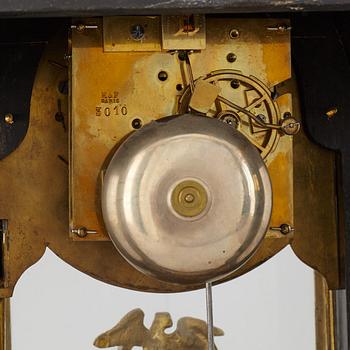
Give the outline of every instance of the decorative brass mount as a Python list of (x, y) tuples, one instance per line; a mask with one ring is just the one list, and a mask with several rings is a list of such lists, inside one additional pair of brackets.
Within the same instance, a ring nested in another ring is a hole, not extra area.
[[(164, 312), (160, 313), (156, 313), (152, 324), (149, 330), (144, 325), (144, 312), (140, 309), (136, 309), (131, 311), (121, 319), (119, 323), (111, 329), (98, 336), (93, 344), (99, 348), (105, 348), (117, 346), (124, 350), (132, 349), (135, 346), (140, 346), (145, 350), (208, 350), (207, 327), (207, 323), (199, 319), (189, 317), (185, 317), (178, 320), (177, 325), (177, 329), (171, 333), (164, 332), (173, 326), (173, 322), (169, 313)], [(220, 329), (214, 326), (214, 336), (221, 336), (225, 333)]]

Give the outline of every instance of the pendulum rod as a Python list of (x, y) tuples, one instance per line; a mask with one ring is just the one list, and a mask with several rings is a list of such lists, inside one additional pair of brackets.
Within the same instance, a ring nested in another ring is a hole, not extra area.
[(206, 286), (206, 301), (207, 315), (208, 335), (208, 350), (214, 350), (214, 344), (213, 323), (213, 311), (212, 290), (212, 283), (207, 281)]

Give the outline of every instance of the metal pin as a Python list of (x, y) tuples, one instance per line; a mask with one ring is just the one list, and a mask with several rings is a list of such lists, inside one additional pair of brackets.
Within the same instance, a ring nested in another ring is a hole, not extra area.
[(283, 224), (282, 224), (278, 227), (270, 227), (270, 230), (274, 231), (278, 231), (285, 235), (290, 233), (294, 232), (294, 227), (293, 227), (290, 225), (285, 223)]
[(206, 301), (207, 315), (208, 335), (208, 350), (215, 350), (214, 346), (213, 321), (213, 311), (212, 290), (212, 283), (207, 281), (206, 286)]
[(337, 113), (338, 111), (339, 110), (335, 107), (331, 109), (326, 112), (326, 115), (328, 119), (332, 119)]
[(49, 61), (47, 62), (53, 66), (63, 69), (67, 69), (68, 68), (67, 66), (60, 63), (56, 61), (51, 60), (47, 60)]
[(98, 232), (95, 230), (90, 230), (84, 227), (78, 227), (80, 228), (75, 228), (71, 229), (71, 233), (74, 234), (76, 234), (78, 237), (83, 238), (87, 236), (89, 234), (95, 234)]
[(86, 29), (98, 29), (98, 26), (96, 25), (88, 25), (81, 23), (76, 25), (71, 25), (71, 29), (75, 29), (80, 32), (84, 31)]
[(285, 24), (279, 24), (279, 25), (268, 27), (267, 26), (267, 30), (272, 31), (274, 31), (282, 33), (289, 31), (293, 28), (292, 27)]

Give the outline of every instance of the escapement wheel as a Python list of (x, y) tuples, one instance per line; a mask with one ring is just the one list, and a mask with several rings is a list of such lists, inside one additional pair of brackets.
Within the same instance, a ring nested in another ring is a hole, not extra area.
[[(220, 93), (206, 116), (219, 119), (235, 128), (241, 133), (257, 148), (264, 159), (272, 152), (276, 145), (280, 135), (278, 129), (273, 127), (280, 124), (280, 115), (277, 104), (272, 97), (272, 94), (266, 85), (254, 77), (250, 76), (245, 76), (241, 72), (232, 70), (218, 70), (210, 73), (206, 76), (200, 78), (195, 81), (204, 80), (217, 86), (220, 88)], [(190, 105), (191, 93), (190, 87), (187, 87), (179, 101), (179, 114), (183, 114), (191, 111)]]

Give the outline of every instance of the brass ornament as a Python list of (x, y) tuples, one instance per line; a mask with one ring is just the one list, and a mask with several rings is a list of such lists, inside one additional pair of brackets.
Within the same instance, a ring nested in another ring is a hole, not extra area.
[[(178, 320), (176, 330), (172, 333), (165, 333), (165, 330), (173, 326), (173, 322), (170, 314), (166, 312), (156, 313), (152, 324), (149, 329), (144, 326), (144, 312), (140, 309), (134, 309), (128, 313), (120, 320), (116, 326), (98, 336), (94, 342), (94, 345), (99, 348), (117, 347), (122, 350), (131, 350), (135, 346), (143, 347), (144, 350), (208, 350), (207, 327), (207, 323), (202, 320), (190, 317), (184, 317)], [(223, 336), (224, 332), (220, 328), (214, 327), (213, 331), (215, 336)]]

